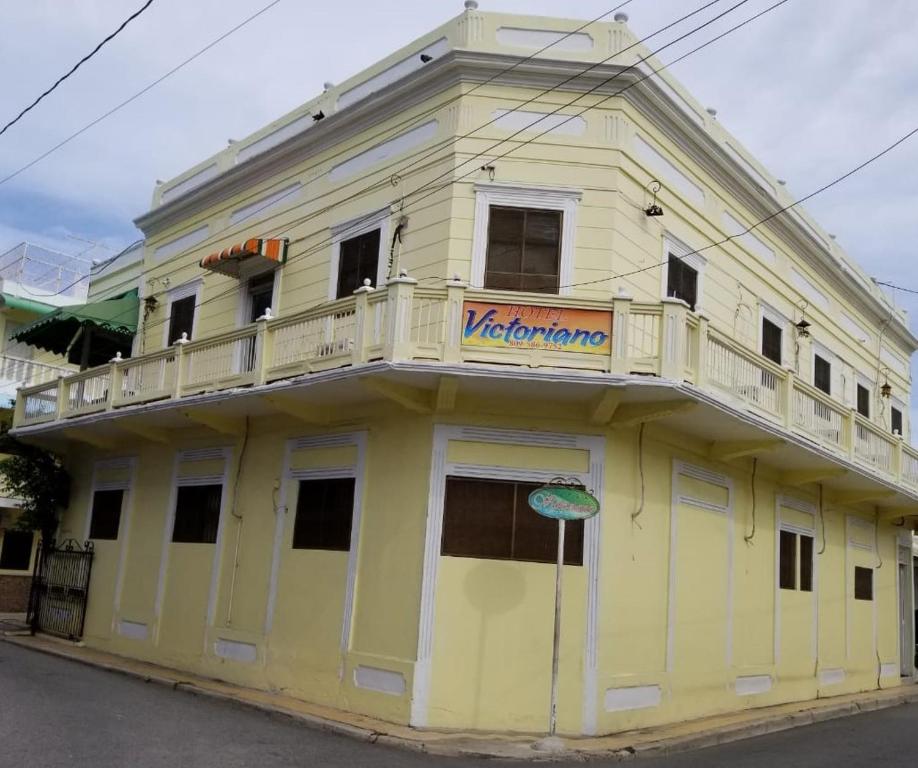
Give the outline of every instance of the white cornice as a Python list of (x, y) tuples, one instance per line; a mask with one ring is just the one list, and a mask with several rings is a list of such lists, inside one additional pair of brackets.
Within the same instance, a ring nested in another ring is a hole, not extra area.
[[(504, 54), (453, 50), (403, 79), (330, 116), (318, 124), (137, 218), (134, 223), (149, 237), (270, 178), (292, 166), (462, 83), (479, 84), (500, 74), (500, 84), (541, 89), (554, 88), (560, 80), (577, 75), (564, 89), (573, 92), (593, 91), (598, 96), (614, 95), (627, 88), (621, 95), (655, 125), (759, 221), (771, 215), (784, 206), (728, 150), (724, 144), (687, 115), (659, 83), (633, 68), (604, 63), (583, 74), (583, 63), (540, 58), (520, 63), (518, 58)], [(803, 220), (791, 214), (780, 214), (763, 225), (813, 268), (821, 278), (836, 286), (878, 326), (892, 317), (888, 333), (910, 352), (918, 349), (918, 341), (895, 310), (865, 289), (855, 275), (842, 269), (839, 262)], [(516, 68), (503, 74), (511, 64)]]

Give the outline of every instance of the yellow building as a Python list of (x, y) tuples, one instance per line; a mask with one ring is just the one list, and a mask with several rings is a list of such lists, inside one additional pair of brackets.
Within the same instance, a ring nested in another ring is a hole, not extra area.
[(136, 221), (146, 236), (137, 355), (20, 393), (16, 433), (67, 454), (75, 492), (59, 533), (96, 545), (84, 639), (93, 647), (420, 727), (545, 731), (548, 719), (557, 528), (527, 508), (527, 492), (556, 477), (573, 478), (600, 499), (599, 516), (568, 527), (561, 636), (558, 730), (572, 734), (606, 733), (728, 711), (896, 685), (913, 675), (911, 522), (918, 507), (918, 453), (908, 442), (909, 360), (918, 343), (904, 317), (815, 221), (798, 208), (745, 231), (791, 200), (781, 185), (677, 83), (637, 44), (623, 17), (581, 28), (581, 22), (480, 12), (472, 1), (460, 16), (155, 190), (151, 208)]

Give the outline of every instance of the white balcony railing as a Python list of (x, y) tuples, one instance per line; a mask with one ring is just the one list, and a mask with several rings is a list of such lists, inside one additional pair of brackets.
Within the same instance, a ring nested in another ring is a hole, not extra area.
[[(473, 291), (456, 282), (443, 289), (417, 287), (415, 281), (405, 277), (391, 281), (385, 290), (361, 289), (352, 296), (282, 318), (266, 318), (250, 326), (204, 339), (177, 343), (171, 348), (75, 374), (34, 384), (20, 389), (14, 421), (18, 428), (158, 400), (182, 398), (196, 393), (252, 386), (338, 367), (359, 365), (374, 360), (430, 360), (451, 363), (496, 363), (528, 367), (560, 367), (619, 374), (648, 374), (690, 384), (716, 394), (737, 408), (745, 409), (876, 473), (918, 490), (918, 451), (795, 375), (709, 326), (707, 320), (691, 312), (682, 301), (668, 299), (656, 304), (632, 302), (628, 297), (616, 297), (611, 301), (575, 299), (551, 295)], [(465, 301), (611, 312), (613, 325), (611, 354), (484, 346), (462, 343)]]

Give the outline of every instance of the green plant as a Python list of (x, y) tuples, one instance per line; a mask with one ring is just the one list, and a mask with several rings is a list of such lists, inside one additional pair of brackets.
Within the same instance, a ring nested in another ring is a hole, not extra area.
[(71, 484), (70, 477), (60, 458), (51, 452), (35, 446), (23, 443), (8, 433), (8, 422), (0, 416), (0, 453), (8, 455), (0, 463), (0, 483), (4, 488), (3, 495), (21, 500), (21, 512), (16, 523), (16, 528), (41, 531), (43, 541), (50, 542), (58, 526), (60, 511), (68, 505)]

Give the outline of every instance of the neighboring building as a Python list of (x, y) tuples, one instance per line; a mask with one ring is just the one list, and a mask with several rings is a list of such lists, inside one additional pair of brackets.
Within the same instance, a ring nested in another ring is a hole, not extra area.
[[(548, 718), (556, 527), (527, 509), (527, 493), (555, 477), (574, 478), (600, 498), (600, 516), (568, 527), (561, 640), (559, 725), (566, 734), (608, 733), (715, 713), (898, 685), (913, 674), (911, 527), (918, 509), (918, 451), (909, 446), (909, 360), (918, 345), (903, 316), (818, 224), (798, 209), (714, 248), (791, 200), (782, 186), (667, 73), (644, 81), (632, 65), (644, 52), (622, 19), (574, 32), (531, 61), (520, 61), (579, 22), (469, 10), (455, 19), (155, 190), (152, 208), (136, 221), (144, 234), (142, 345), (136, 357), (23, 391), (16, 405), (16, 435), (58, 445), (66, 453), (76, 492), (59, 534), (93, 541), (95, 549), (84, 640), (93, 647), (420, 727), (545, 730)], [(589, 111), (563, 105), (593, 86)], [(663, 216), (647, 216), (655, 178)]]
[(137, 291), (141, 285), (143, 272), (144, 244), (141, 240), (132, 244), (119, 253), (105, 260), (93, 263), (91, 268), (87, 301), (97, 301), (112, 299), (131, 291)]
[(0, 255), (0, 398), (13, 402), (17, 388), (51, 381), (73, 369), (63, 357), (37, 350), (29, 345), (16, 341), (11, 337), (31, 322), (52, 312), (58, 307), (77, 303), (85, 299), (89, 263), (78, 258), (29, 243), (22, 243)]

